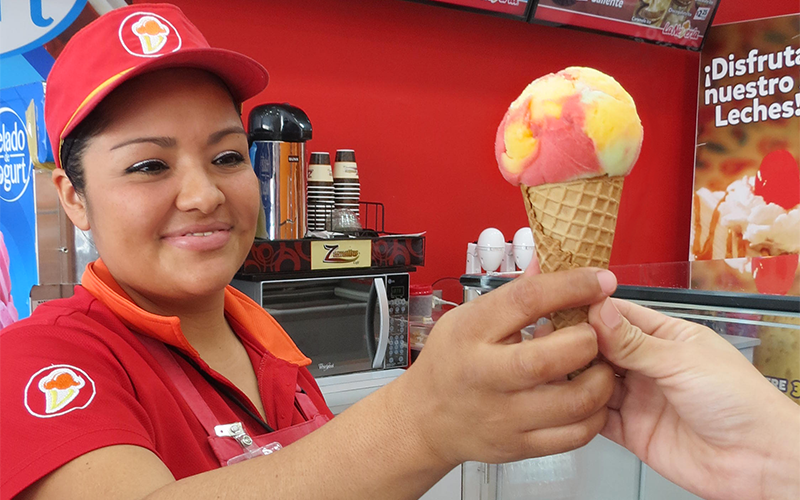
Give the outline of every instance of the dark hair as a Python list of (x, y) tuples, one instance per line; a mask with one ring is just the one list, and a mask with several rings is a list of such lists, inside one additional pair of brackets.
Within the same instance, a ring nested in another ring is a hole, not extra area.
[(85, 187), (84, 171), (82, 162), (84, 154), (90, 140), (105, 129), (109, 124), (108, 114), (103, 111), (103, 101), (89, 114), (76, 127), (63, 141), (60, 152), (61, 165), (77, 194), (84, 195)]

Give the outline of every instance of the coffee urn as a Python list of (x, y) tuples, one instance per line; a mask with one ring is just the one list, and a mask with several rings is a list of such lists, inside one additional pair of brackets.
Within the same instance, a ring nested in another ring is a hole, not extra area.
[(312, 127), (308, 116), (299, 108), (286, 104), (265, 104), (256, 107), (250, 112), (248, 122), (248, 137), (250, 145), (250, 160), (260, 181), (262, 201), (266, 223), (266, 237), (271, 240), (304, 238), (307, 226), (305, 192), (307, 166), (306, 143), (312, 136)]

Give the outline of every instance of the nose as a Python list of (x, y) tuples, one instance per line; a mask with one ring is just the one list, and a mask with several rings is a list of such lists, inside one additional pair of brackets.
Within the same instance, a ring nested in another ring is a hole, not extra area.
[(220, 189), (214, 176), (209, 170), (199, 165), (195, 165), (183, 169), (179, 191), (176, 201), (176, 205), (179, 210), (189, 212), (187, 211), (197, 210), (204, 214), (212, 214), (225, 200), (225, 195)]

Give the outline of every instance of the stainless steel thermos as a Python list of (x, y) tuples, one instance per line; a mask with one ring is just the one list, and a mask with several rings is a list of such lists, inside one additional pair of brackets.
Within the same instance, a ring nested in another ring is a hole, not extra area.
[(299, 239), (305, 236), (307, 226), (305, 189), (307, 168), (306, 161), (306, 142), (312, 138), (312, 126), (306, 114), (299, 108), (286, 104), (264, 104), (256, 107), (249, 113), (248, 130), (251, 163), (260, 181), (262, 202), (266, 221), (266, 234), (269, 239)]

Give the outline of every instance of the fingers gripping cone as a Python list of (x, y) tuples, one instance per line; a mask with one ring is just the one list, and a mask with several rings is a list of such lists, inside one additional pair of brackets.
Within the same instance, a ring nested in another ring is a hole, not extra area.
[[(562, 183), (546, 184), (533, 187), (522, 184), (521, 189), (542, 272), (553, 272), (583, 267), (593, 267), (608, 268), (615, 230), (618, 211), (624, 180), (622, 176), (602, 176)], [(556, 329), (562, 329), (588, 320), (588, 307), (552, 312), (551, 318)]]

